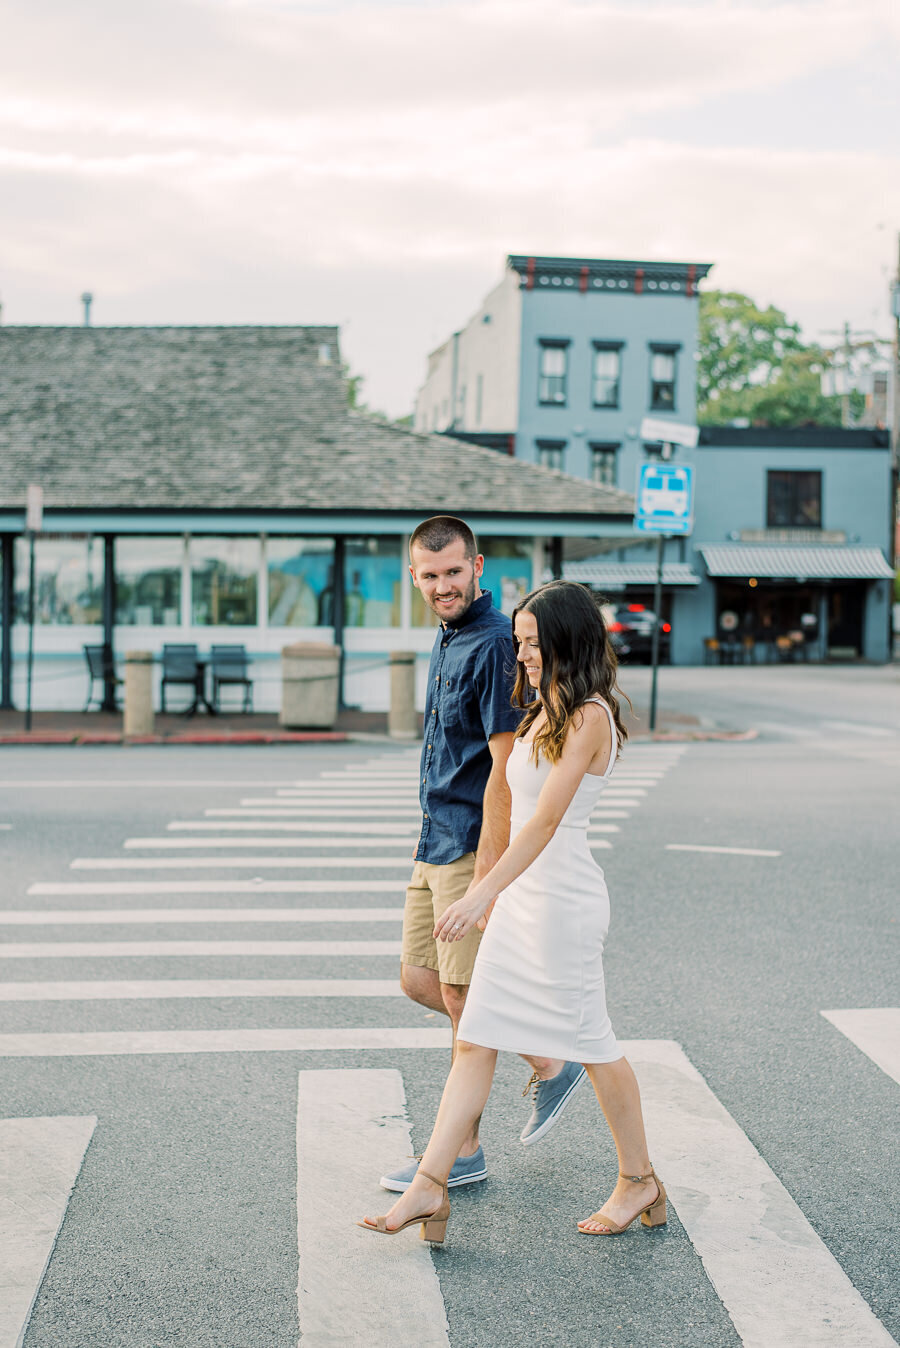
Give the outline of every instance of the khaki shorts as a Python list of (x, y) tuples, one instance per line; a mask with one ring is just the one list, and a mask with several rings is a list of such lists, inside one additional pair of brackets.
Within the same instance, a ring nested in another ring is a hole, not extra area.
[(464, 895), (474, 876), (475, 854), (469, 853), (449, 864), (439, 865), (416, 861), (407, 892), (404, 912), (401, 960), (404, 964), (426, 968), (439, 972), (440, 982), (453, 985), (469, 985), (474, 964), (482, 933), (476, 929), (460, 941), (447, 942), (434, 940), (433, 932), (436, 921), (450, 905)]

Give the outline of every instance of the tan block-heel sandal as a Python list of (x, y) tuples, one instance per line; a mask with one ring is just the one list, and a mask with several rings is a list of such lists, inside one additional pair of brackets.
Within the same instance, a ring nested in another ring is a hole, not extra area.
[(638, 1184), (652, 1177), (656, 1181), (658, 1188), (658, 1195), (624, 1224), (620, 1226), (610, 1218), (598, 1211), (583, 1221), (590, 1222), (600, 1222), (608, 1229), (604, 1231), (584, 1230), (580, 1223), (578, 1229), (581, 1234), (601, 1236), (621, 1234), (639, 1216), (644, 1227), (652, 1228), (665, 1225), (667, 1220), (666, 1192), (664, 1186), (651, 1165), (650, 1171), (643, 1175), (627, 1175), (620, 1171), (620, 1176)]
[(355, 1223), (366, 1230), (383, 1234), (394, 1235), (412, 1225), (421, 1223), (420, 1239), (439, 1244), (444, 1242), (450, 1211), (447, 1182), (438, 1180), (420, 1168), (418, 1173), (433, 1183), (442, 1187), (442, 1198), (438, 1209), (432, 1214), (414, 1216), (396, 1228), (386, 1228), (386, 1216), (377, 1217), (374, 1224), (363, 1220)]

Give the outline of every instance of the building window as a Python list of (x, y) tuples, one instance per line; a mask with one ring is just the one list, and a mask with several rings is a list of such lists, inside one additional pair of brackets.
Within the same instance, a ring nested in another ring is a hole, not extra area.
[(400, 538), (371, 538), (347, 539), (345, 547), (344, 590), (344, 619), (346, 627), (386, 628), (399, 626), (401, 619), (401, 586), (405, 583)]
[(676, 404), (676, 362), (678, 347), (671, 345), (651, 344), (650, 373), (651, 377), (650, 398), (651, 410), (674, 411)]
[(257, 537), (193, 537), (189, 545), (192, 588), (191, 597), (192, 624), (196, 626), (254, 626), (257, 622), (257, 596), (262, 541)]
[(618, 408), (620, 399), (621, 343), (612, 343), (594, 342), (593, 377), (593, 390), (592, 394), (593, 406), (597, 408)]
[(120, 536), (115, 541), (116, 604), (115, 624), (142, 626), (178, 626), (181, 622), (182, 563), (184, 556), (184, 540), (180, 537), (152, 538)]
[(268, 622), (270, 627), (333, 627), (334, 601), (334, 544), (331, 538), (270, 538), (266, 545), (266, 562), (268, 578)]
[(617, 455), (619, 448), (618, 443), (592, 443), (590, 447), (591, 451), (591, 466), (592, 480), (599, 485), (617, 486)]
[(541, 405), (565, 406), (567, 399), (567, 383), (568, 341), (546, 339), (540, 342), (539, 386), (538, 399)]
[(537, 441), (538, 459), (539, 464), (544, 467), (562, 471), (564, 464), (564, 453), (566, 445), (566, 441), (541, 439)]
[[(35, 540), (35, 624), (67, 626), (100, 624), (102, 620), (102, 600), (105, 564), (103, 538), (90, 537), (62, 538), (40, 537)], [(29, 543), (25, 537), (17, 537), (15, 543), (15, 621), (27, 622), (29, 594)]]
[(767, 474), (767, 526), (771, 528), (821, 528), (822, 520), (822, 471), (794, 471), (770, 470)]

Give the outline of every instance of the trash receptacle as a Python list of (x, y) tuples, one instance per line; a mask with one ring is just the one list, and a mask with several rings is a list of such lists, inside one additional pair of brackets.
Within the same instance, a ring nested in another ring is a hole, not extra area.
[(282, 649), (282, 693), (280, 724), (292, 728), (332, 728), (337, 718), (340, 648), (327, 643), (296, 643)]

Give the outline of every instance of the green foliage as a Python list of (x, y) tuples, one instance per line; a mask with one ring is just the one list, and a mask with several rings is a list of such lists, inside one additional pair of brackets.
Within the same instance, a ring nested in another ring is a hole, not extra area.
[[(803, 342), (798, 324), (790, 322), (782, 311), (772, 306), (761, 310), (751, 298), (738, 292), (708, 291), (700, 294), (698, 386), (698, 420), (700, 424), (722, 424), (743, 418), (757, 426), (841, 425), (841, 397), (822, 394), (820, 377), (830, 364), (830, 353), (815, 343)], [(850, 416), (859, 415), (864, 404), (863, 394), (850, 395)]]

